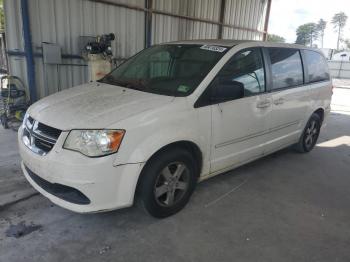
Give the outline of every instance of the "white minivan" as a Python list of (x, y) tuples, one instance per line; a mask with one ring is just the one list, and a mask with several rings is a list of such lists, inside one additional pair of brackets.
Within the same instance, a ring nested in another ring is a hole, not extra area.
[(40, 100), (29, 108), (18, 134), (20, 151), (24, 175), (34, 188), (58, 205), (76, 212), (99, 212), (132, 206), (136, 199), (154, 217), (165, 217), (176, 213), (186, 205), (198, 182), (291, 145), (301, 152), (309, 152), (315, 146), (321, 127), (330, 111), (332, 87), (326, 60), (318, 50), (296, 45), (249, 41), (211, 40), (194, 40), (167, 43), (154, 46), (138, 53), (99, 81), (68, 89)]

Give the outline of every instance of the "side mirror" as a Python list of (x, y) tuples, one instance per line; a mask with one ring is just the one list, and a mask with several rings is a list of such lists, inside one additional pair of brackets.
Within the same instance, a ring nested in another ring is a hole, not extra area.
[(235, 81), (230, 80), (226, 81), (223, 81), (223, 79), (217, 78), (214, 82), (211, 89), (211, 101), (217, 103), (221, 103), (227, 101), (238, 99), (244, 97), (244, 86), (242, 83)]

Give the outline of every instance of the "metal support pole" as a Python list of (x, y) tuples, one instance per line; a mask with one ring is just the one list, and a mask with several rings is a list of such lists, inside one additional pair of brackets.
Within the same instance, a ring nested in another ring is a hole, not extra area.
[(28, 7), (28, 0), (21, 0), (21, 5), (22, 25), (23, 29), (24, 47), (24, 52), (26, 60), (27, 76), (30, 99), (32, 103), (36, 101), (37, 99), (36, 85), (35, 74), (35, 65), (32, 44), (32, 40), (30, 28), (29, 10)]
[(223, 38), (223, 29), (224, 19), (226, 3), (226, 0), (221, 0), (220, 13), (219, 21), (220, 23), (218, 33), (218, 38), (221, 39)]
[(145, 10), (146, 8), (145, 15), (145, 48), (147, 48), (151, 46), (152, 42), (152, 9), (153, 1), (151, 0), (145, 0)]
[(264, 28), (263, 41), (267, 41), (268, 32), (269, 16), (270, 18), (271, 4), (272, 0), (268, 0), (267, 5), (267, 7), (265, 19)]

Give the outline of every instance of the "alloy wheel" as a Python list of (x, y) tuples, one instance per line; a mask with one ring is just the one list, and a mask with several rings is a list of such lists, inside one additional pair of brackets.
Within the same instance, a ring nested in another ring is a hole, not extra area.
[(315, 144), (317, 140), (319, 132), (319, 128), (317, 123), (315, 120), (311, 120), (306, 130), (304, 139), (304, 143), (307, 149), (312, 148)]
[(190, 176), (190, 172), (188, 168), (184, 163), (180, 162), (171, 163), (164, 168), (157, 177), (154, 189), (154, 195), (157, 202), (160, 206), (170, 207), (176, 204), (181, 201), (184, 196), (189, 188)]

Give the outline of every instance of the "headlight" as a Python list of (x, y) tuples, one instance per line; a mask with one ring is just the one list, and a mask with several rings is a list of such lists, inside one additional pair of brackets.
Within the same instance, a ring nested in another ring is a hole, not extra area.
[(70, 150), (77, 151), (87, 156), (92, 157), (96, 157), (103, 156), (117, 152), (119, 148), (125, 133), (125, 130), (71, 130), (64, 144), (63, 148)]

